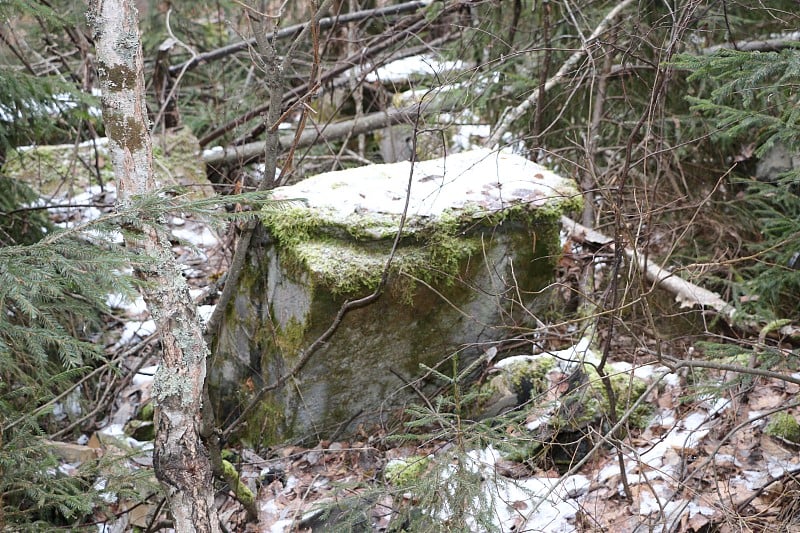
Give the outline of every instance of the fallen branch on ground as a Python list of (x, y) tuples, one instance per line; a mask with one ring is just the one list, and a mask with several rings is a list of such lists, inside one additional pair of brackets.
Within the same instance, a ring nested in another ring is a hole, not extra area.
[[(636, 250), (625, 248), (623, 252), (630, 262), (656, 287), (666, 290), (674, 295), (676, 300), (682, 308), (702, 307), (713, 311), (731, 327), (753, 334), (761, 334), (766, 328), (771, 330), (770, 325), (751, 316), (742, 316), (732, 305), (721, 298), (718, 294), (685, 280), (676, 274), (665, 269), (648, 259), (647, 255)], [(614, 248), (614, 240), (565, 216), (561, 216), (561, 222), (564, 230), (577, 242)], [(800, 341), (800, 325), (787, 324), (775, 329), (783, 336)]]

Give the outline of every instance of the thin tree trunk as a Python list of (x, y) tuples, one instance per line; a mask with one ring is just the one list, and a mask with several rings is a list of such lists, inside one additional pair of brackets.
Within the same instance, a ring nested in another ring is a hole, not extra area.
[[(139, 273), (149, 288), (144, 296), (159, 331), (162, 345), (162, 357), (155, 379), (153, 396), (157, 403), (154, 460), (155, 472), (168, 498), (176, 530), (180, 532), (219, 532), (219, 523), (214, 504), (213, 482), (207, 453), (200, 439), (199, 424), (208, 349), (203, 339), (201, 327), (185, 281), (172, 254), (169, 238), (159, 221), (142, 213), (137, 222), (138, 238), (129, 238), (125, 245), (140, 249), (148, 266)], [(94, 30), (98, 69), (103, 95), (103, 115), (117, 183), (118, 207), (128, 207), (135, 197), (152, 193), (156, 188), (153, 170), (152, 148), (146, 111), (142, 48), (138, 31), (138, 14), (131, 0), (91, 0), (87, 17)]]

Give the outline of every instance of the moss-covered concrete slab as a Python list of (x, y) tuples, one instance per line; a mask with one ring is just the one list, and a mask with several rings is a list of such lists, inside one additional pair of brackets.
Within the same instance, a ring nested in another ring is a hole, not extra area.
[[(105, 184), (114, 181), (114, 171), (108, 152), (108, 141), (106, 137), (76, 144), (23, 147), (10, 153), (2, 171), (11, 178), (25, 183), (44, 196), (71, 196), (83, 192), (91, 185)], [(154, 137), (154, 164), (157, 180), (163, 186), (183, 186), (196, 196), (206, 196), (214, 193), (206, 176), (205, 164), (199, 156), (200, 148), (197, 139), (185, 128), (177, 131)]]
[(422, 375), (420, 363), (450, 373), (452, 356), (463, 367), (484, 350), (479, 345), (506, 337), (530, 326), (545, 303), (542, 290), (551, 282), (559, 252), (559, 217), (563, 211), (578, 208), (580, 196), (573, 183), (517, 155), (480, 150), (415, 164), (401, 163), (371, 166), (314, 176), (296, 185), (274, 190), (274, 198), (297, 201), (263, 210), (263, 227), (252, 245), (240, 287), (228, 310), (217, 341), (210, 379), (218, 409), (225, 414), (235, 413), (259, 387), (274, 383), (296, 365), (303, 351), (329, 327), (343, 302), (368, 295), (377, 288), (402, 220), (402, 236), (389, 270), (388, 283), (377, 303), (348, 313), (336, 333), (286, 385), (267, 396), (257, 414), (249, 420), (245, 438), (266, 443), (290, 437), (325, 437), (385, 423), (409, 401), (420, 400), (417, 391), (432, 392), (423, 379), (413, 387), (408, 385)]
[[(611, 402), (606, 387), (597, 371), (598, 354), (590, 348), (588, 339), (582, 339), (577, 345), (557, 352), (513, 356), (497, 362), (491, 370), (491, 379), (478, 386), (478, 400), (472, 410), (478, 420), (512, 412), (523, 417), (525, 422), (520, 429), (527, 432), (506, 451), (508, 459), (526, 461), (539, 457), (558, 461), (558, 456), (568, 449), (569, 465), (588, 449), (584, 436), (603, 434), (608, 428), (612, 419)], [(634, 369), (628, 363), (611, 363), (604, 368), (614, 397), (616, 420), (632, 409), (626, 427), (645, 428), (653, 415), (653, 406), (646, 402), (633, 407), (647, 389), (647, 382), (634, 374)], [(519, 446), (519, 442), (528, 442), (527, 446)]]

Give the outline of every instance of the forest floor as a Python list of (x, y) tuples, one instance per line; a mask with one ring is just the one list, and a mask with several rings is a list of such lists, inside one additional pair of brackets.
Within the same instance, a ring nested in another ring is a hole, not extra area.
[[(398, 531), (398, 515), (418, 508), (417, 524), (428, 524), (421, 531), (461, 531), (458, 521), (473, 531), (487, 531), (484, 518), (502, 531), (570, 532), (575, 531), (641, 532), (648, 531), (800, 531), (800, 444), (765, 431), (777, 424), (779, 411), (798, 418), (800, 385), (773, 378), (743, 376), (720, 370), (672, 373), (651, 355), (657, 339), (617, 335), (610, 357), (628, 364), (636, 376), (653, 386), (645, 400), (652, 408), (653, 417), (644, 429), (629, 428), (604, 443), (599, 431), (585, 438), (596, 448), (590, 456), (575, 455), (571, 464), (557, 468), (546, 461), (513, 462), (497, 446), (470, 437), (469, 421), (463, 421), (463, 432), (416, 442), (394, 438), (391, 431), (361, 431), (347, 440), (313, 442), (304, 446), (290, 443), (258, 451), (234, 446), (229, 457), (247, 487), (256, 495), (258, 522), (250, 522), (230, 487), (219, 486), (218, 498), (223, 524), (228, 531)], [(142, 302), (108, 295), (116, 316), (106, 337), (109, 357), (117, 362), (125, 377), (115, 385), (115, 400), (103, 413), (84, 423), (85, 433), (72, 446), (90, 448), (93, 454), (132, 453), (126, 467), (139, 471), (151, 469), (151, 446), (140, 427), (135, 434), (131, 428), (147, 401), (157, 356), (154, 327)], [(213, 283), (227, 268), (231, 238), (215, 234), (208, 226), (188, 216), (169, 220), (175, 248), (203, 317), (208, 317), (217, 294)], [(116, 516), (97, 515), (103, 531), (157, 530), (170, 525), (159, 501), (130, 502), (109, 494)], [(54, 212), (54, 221), (67, 225), (112, 209), (114, 187), (96, 188), (70, 200), (76, 205), (95, 205), (96, 212), (85, 209)], [(459, 473), (475, 474), (470, 478), (477, 489), (461, 511), (452, 501)], [(702, 350), (677, 337), (665, 344), (680, 357), (702, 357)], [(580, 341), (564, 330), (539, 348), (560, 349)], [(77, 465), (65, 460), (65, 473)], [(396, 475), (398, 465), (409, 474)]]

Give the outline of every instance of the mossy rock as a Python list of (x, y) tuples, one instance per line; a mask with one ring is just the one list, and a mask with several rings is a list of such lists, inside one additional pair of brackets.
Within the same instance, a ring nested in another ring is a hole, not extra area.
[(155, 407), (153, 401), (148, 401), (140, 407), (139, 412), (137, 417), (139, 420), (152, 422), (154, 419), (154, 415)]
[(784, 412), (780, 412), (773, 415), (765, 429), (765, 434), (796, 444), (800, 444), (800, 424), (790, 413)]
[(138, 441), (143, 442), (153, 441), (155, 438), (155, 427), (153, 421), (144, 421), (133, 419), (125, 427), (125, 433)]
[[(510, 440), (503, 448), (508, 460), (527, 461), (548, 457), (557, 463), (560, 456), (572, 458), (588, 445), (582, 437), (592, 425), (599, 434), (607, 429), (610, 416), (610, 403), (606, 389), (593, 364), (577, 362), (585, 352), (587, 361), (592, 359), (587, 350), (575, 347), (564, 351), (557, 357), (546, 353), (530, 356), (514, 356), (498, 362), (499, 374), (482, 387), (480, 396), (485, 399), (479, 403), (477, 418), (484, 419), (517, 409), (526, 420), (523, 432)], [(647, 382), (633, 375), (630, 368), (622, 364), (609, 364), (606, 368), (614, 395), (617, 418), (621, 417), (647, 390)], [(635, 408), (628, 418), (628, 427), (645, 428), (652, 414), (652, 406), (645, 402)], [(552, 372), (558, 372), (554, 382), (548, 375)]]
[[(241, 392), (272, 383), (304, 361), (305, 350), (329, 328), (345, 302), (359, 300), (381, 288), (380, 297), (368, 306), (354, 308), (343, 317), (336, 332), (286, 385), (263, 396), (264, 415), (249, 420), (242, 436), (252, 443), (308, 436), (317, 439), (387, 422), (418, 396), (398, 376), (413, 379), (421, 374), (423, 365), (434, 369), (456, 354), (462, 369), (481, 353), (480, 345), (500, 340), (514, 330), (530, 328), (534, 316), (549, 304), (546, 288), (552, 281), (559, 252), (559, 214), (581, 204), (575, 183), (518, 156), (482, 150), (415, 164), (407, 212), (405, 198), (412, 166), (408, 163), (370, 166), (324, 174), (272, 192), (274, 198), (285, 203), (266, 207), (260, 214), (262, 226), (254, 236), (238, 289), (226, 311), (216, 344), (208, 383), (220, 417), (228, 417), (248, 402)], [(426, 382), (418, 384), (423, 393), (433, 392), (437, 384)]]
[(384, 468), (384, 479), (390, 484), (398, 488), (405, 489), (415, 485), (419, 482), (422, 477), (428, 470), (431, 463), (430, 457), (426, 456), (412, 456), (404, 459), (396, 459), (389, 462)]
[[(622, 416), (641, 396), (647, 390), (647, 384), (644, 380), (633, 375), (630, 370), (621, 365), (612, 364), (607, 366), (606, 371), (611, 383), (611, 387), (615, 397), (615, 409), (618, 417)], [(583, 367), (587, 377), (587, 385), (590, 390), (590, 396), (596, 400), (595, 412), (589, 412), (589, 419), (595, 419), (599, 416), (608, 417), (611, 405), (606, 388), (594, 365), (584, 364)], [(646, 427), (653, 413), (652, 405), (642, 402), (633, 412), (628, 419), (630, 427), (641, 429)], [(581, 391), (573, 391), (572, 395), (581, 395)]]

